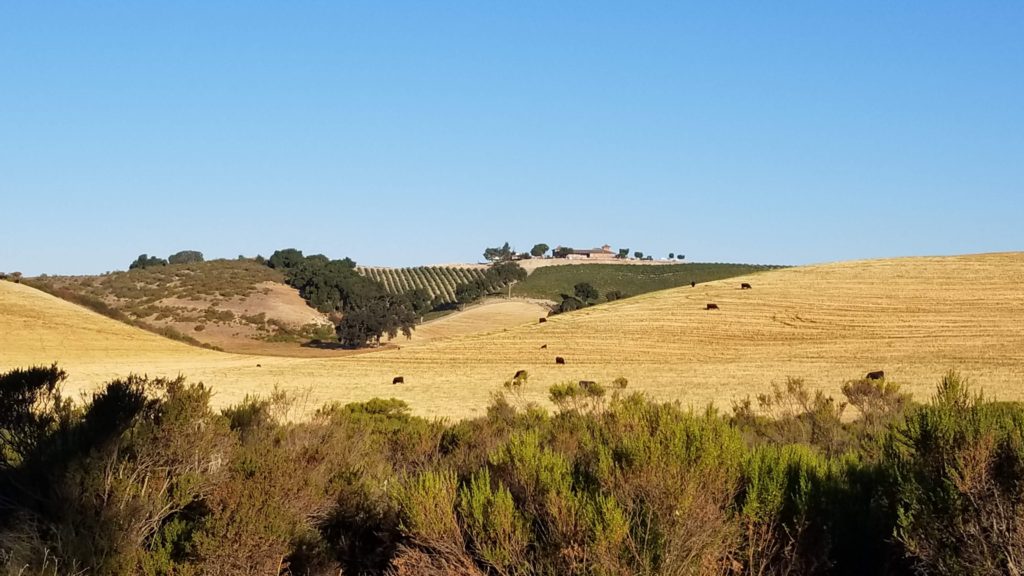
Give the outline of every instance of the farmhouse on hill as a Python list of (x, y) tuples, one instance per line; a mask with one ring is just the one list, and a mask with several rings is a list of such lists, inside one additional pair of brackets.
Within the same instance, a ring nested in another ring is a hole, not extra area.
[(610, 260), (616, 258), (616, 254), (611, 250), (611, 246), (606, 244), (600, 248), (588, 249), (576, 249), (558, 246), (553, 252), (555, 258), (578, 259), (584, 259), (601, 260), (606, 259)]

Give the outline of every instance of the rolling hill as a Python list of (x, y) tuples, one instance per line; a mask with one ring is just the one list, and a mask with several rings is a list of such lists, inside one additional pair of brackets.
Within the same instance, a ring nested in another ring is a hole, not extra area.
[(717, 263), (696, 263), (676, 264), (657, 261), (649, 263), (625, 260), (623, 263), (587, 263), (583, 265), (558, 265), (533, 268), (526, 280), (513, 286), (512, 295), (521, 297), (545, 299), (557, 302), (561, 300), (561, 294), (573, 294), (574, 285), (583, 282), (589, 283), (599, 291), (601, 302), (609, 291), (618, 291), (629, 297), (659, 290), (687, 286), (692, 282), (703, 283), (779, 268), (775, 266)]
[(294, 354), (302, 337), (330, 324), (325, 315), (308, 306), (295, 289), (285, 284), (281, 273), (251, 259), (238, 259), (158, 266), (94, 276), (45, 276), (26, 280), (27, 284), (72, 302), (81, 304), (118, 320), (173, 338), (229, 351), (251, 353)]
[[(174, 376), (180, 373), (213, 386), (217, 405), (234, 403), (249, 393), (267, 393), (275, 386), (300, 393), (304, 400), (299, 409), (311, 410), (328, 401), (355, 401), (377, 396), (405, 399), (417, 414), (456, 418), (478, 414), (516, 369), (527, 369), (531, 375), (523, 399), (544, 402), (549, 385), (573, 379), (609, 380), (626, 376), (633, 390), (699, 407), (711, 401), (721, 407), (791, 376), (804, 378), (811, 387), (837, 393), (842, 382), (880, 368), (916, 395), (928, 396), (941, 373), (954, 367), (972, 378), (991, 397), (1024, 400), (1024, 252), (948, 257), (924, 257), (849, 262), (783, 269), (651, 293), (491, 333), (401, 344), (401, 350), (381, 350), (340, 358), (287, 358), (237, 355), (194, 349), (113, 321), (24, 286), (0, 281), (0, 370), (58, 360), (70, 374), (69, 387), (85, 392), (105, 380), (131, 372)], [(406, 385), (391, 385), (394, 375), (404, 375)], [(704, 310), (707, 302), (719, 304), (719, 311)], [(555, 366), (555, 355), (566, 358), (565, 366)], [(739, 282), (751, 282), (752, 290), (739, 290)]]

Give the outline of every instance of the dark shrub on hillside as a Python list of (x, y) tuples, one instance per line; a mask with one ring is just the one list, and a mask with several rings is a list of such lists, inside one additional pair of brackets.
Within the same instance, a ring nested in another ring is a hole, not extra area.
[(895, 535), (904, 546), (911, 561), (921, 573), (991, 575), (1020, 573), (1024, 566), (1024, 438), (1024, 413), (1019, 406), (986, 402), (971, 393), (967, 382), (956, 373), (949, 373), (940, 384), (933, 401), (907, 417), (906, 422), (892, 430), (887, 442), (886, 467), (895, 482), (893, 499), (897, 521)]
[(129, 265), (129, 270), (149, 268), (147, 267), (165, 266), (169, 263), (165, 260), (154, 256), (149, 256), (146, 254), (141, 254), (138, 258)]
[(302, 252), (293, 248), (277, 250), (265, 262), (270, 268), (279, 269), (287, 269), (292, 268), (305, 260)]
[(589, 302), (597, 300), (600, 295), (597, 289), (587, 282), (576, 283), (574, 287), (574, 293), (575, 297), (584, 302)]
[(561, 303), (555, 308), (554, 313), (560, 313), (569, 312), (586, 307), (586, 304), (577, 297), (563, 294)]
[[(168, 264), (186, 264), (203, 262), (204, 258), (202, 252), (191, 250), (184, 250), (169, 256), (167, 260)], [(241, 256), (239, 259), (243, 259)]]

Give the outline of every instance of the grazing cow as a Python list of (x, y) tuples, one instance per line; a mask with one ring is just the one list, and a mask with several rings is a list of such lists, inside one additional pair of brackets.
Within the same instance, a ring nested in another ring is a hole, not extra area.
[(547, 344), (544, 344), (539, 347), (542, 349), (547, 349)]
[(713, 303), (707, 303), (706, 306), (706, 310), (719, 310), (719, 308), (717, 304)]
[(691, 284), (691, 288), (696, 286), (696, 282), (695, 281), (691, 281), (690, 286)]
[(751, 284), (747, 283), (741, 283), (741, 289), (750, 289), (752, 288)]
[(545, 323), (547, 322), (547, 318), (542, 317), (540, 318), (539, 319), (539, 323)]
[(884, 370), (877, 370), (879, 371), (874, 371), (867, 373), (865, 379), (870, 380), (880, 380), (885, 378)]
[(405, 383), (404, 378), (403, 376), (397, 376), (393, 378), (392, 384), (403, 384)]
[(524, 379), (527, 377), (527, 371), (525, 370), (517, 370), (513, 378), (513, 380), (517, 380)]
[(555, 359), (555, 363), (558, 365), (563, 365), (566, 363), (564, 358), (560, 356), (556, 356)]
[(257, 364), (256, 367), (259, 368), (261, 367), (261, 364)]

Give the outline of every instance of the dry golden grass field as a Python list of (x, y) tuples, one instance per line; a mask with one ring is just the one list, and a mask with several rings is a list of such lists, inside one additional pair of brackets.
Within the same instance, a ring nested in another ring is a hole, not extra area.
[[(549, 313), (549, 308), (536, 302), (526, 300), (515, 299), (511, 300), (492, 300), (418, 325), (410, 341), (415, 342), (450, 338), (481, 333), (492, 332), (515, 327), (528, 323), (535, 322)], [(401, 346), (407, 342), (400, 334), (393, 342)]]
[[(492, 394), (519, 368), (530, 372), (525, 398), (544, 402), (549, 385), (575, 379), (606, 381), (625, 375), (633, 390), (699, 407), (711, 402), (726, 409), (733, 400), (758, 393), (789, 376), (804, 378), (809, 385), (837, 394), (842, 382), (879, 368), (919, 397), (926, 397), (944, 370), (959, 369), (990, 397), (1024, 401), (1024, 252), (950, 257), (927, 257), (848, 262), (777, 270), (717, 282), (651, 293), (495, 332), (437, 340), (401, 342), (401, 348), (334, 358), (291, 358), (226, 354), (189, 347), (116, 322), (24, 286), (0, 281), (0, 370), (58, 361), (70, 373), (69, 388), (73, 393), (88, 390), (109, 379), (132, 372), (171, 376), (182, 374), (213, 386), (216, 404), (234, 403), (250, 393), (267, 393), (275, 386), (302, 393), (306, 410), (329, 401), (356, 402), (377, 396), (405, 399), (419, 415), (456, 418), (482, 413)], [(406, 385), (391, 385), (395, 375), (404, 375)], [(705, 311), (707, 302), (719, 304), (720, 311)], [(566, 358), (565, 366), (555, 366), (555, 355)], [(739, 290), (740, 282), (751, 282), (753, 290)]]

